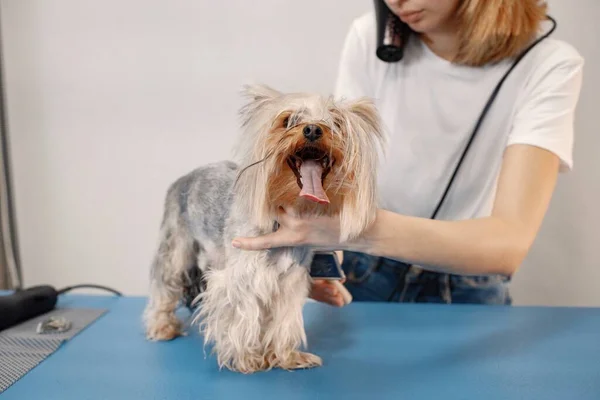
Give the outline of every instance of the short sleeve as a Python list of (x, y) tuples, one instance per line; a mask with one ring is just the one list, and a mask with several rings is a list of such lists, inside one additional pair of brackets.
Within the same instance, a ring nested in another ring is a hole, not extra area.
[(537, 67), (526, 87), (517, 110), (507, 145), (518, 144), (524, 144), (531, 145), (545, 149), (557, 155), (560, 160), (560, 172), (569, 172), (573, 166), (574, 122), (576, 107), (578, 102), (582, 84), (582, 73), (584, 61), (574, 49), (566, 47), (554, 52)]
[(368, 52), (367, 46), (364, 39), (360, 36), (358, 24), (363, 21), (359, 19), (353, 22), (343, 44), (338, 70), (334, 94), (336, 98), (354, 99), (359, 97), (366, 96), (373, 97), (372, 83), (370, 79), (369, 69)]

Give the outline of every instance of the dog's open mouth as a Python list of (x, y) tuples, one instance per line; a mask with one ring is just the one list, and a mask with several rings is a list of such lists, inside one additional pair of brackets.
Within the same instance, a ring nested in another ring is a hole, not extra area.
[(309, 200), (322, 204), (329, 204), (330, 201), (323, 188), (323, 183), (327, 175), (330, 171), (334, 161), (326, 152), (317, 147), (311, 146), (301, 148), (301, 149), (287, 159), (288, 164), (296, 176), (298, 185), (301, 189), (300, 196)]

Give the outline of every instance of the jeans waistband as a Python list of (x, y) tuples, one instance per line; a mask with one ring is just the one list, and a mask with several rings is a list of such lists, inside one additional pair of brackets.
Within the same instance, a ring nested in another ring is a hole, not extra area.
[(388, 301), (432, 301), (448, 303), (455, 302), (483, 302), (492, 303), (505, 302), (508, 297), (506, 286), (508, 279), (497, 275), (467, 276), (430, 271), (417, 266), (389, 259), (371, 256), (359, 253), (345, 253), (343, 267), (347, 277), (347, 284), (357, 289), (372, 291), (374, 297), (379, 297)]

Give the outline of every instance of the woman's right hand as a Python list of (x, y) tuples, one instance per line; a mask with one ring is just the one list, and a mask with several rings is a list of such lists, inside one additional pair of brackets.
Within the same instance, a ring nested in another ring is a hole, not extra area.
[(332, 281), (324, 280), (319, 280), (317, 279), (313, 281), (312, 289), (309, 297), (314, 300), (332, 305), (332, 306), (341, 307), (345, 305), (344, 299), (342, 295), (336, 286)]

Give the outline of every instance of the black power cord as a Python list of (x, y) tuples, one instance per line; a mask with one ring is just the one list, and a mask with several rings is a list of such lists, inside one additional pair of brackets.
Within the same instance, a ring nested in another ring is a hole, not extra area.
[(86, 288), (90, 288), (104, 290), (112, 293), (120, 297), (122, 296), (122, 293), (114, 289), (105, 286), (93, 284), (79, 284), (77, 285), (69, 286), (59, 290), (57, 292), (58, 295), (61, 295), (75, 289)]
[(0, 331), (48, 312), (54, 309), (58, 300), (58, 296), (66, 293), (72, 290), (82, 288), (93, 288), (108, 291), (120, 297), (122, 294), (117, 290), (104, 286), (92, 284), (80, 284), (67, 287), (57, 290), (51, 286), (47, 285), (36, 286), (25, 289), (19, 289), (9, 295), (4, 295), (0, 296)]

